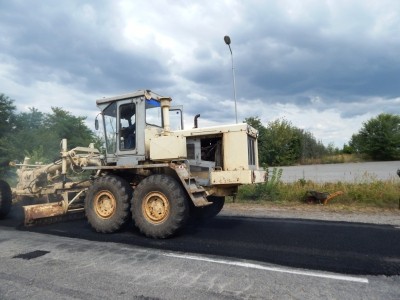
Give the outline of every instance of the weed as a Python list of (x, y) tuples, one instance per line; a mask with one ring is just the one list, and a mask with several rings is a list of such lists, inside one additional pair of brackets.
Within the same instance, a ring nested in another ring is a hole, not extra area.
[(293, 183), (282, 183), (280, 179), (282, 172), (276, 168), (272, 170), (272, 174), (269, 181), (263, 184), (255, 186), (244, 186), (239, 189), (238, 200), (242, 202), (249, 201), (263, 202), (270, 201), (288, 203), (302, 202), (307, 191), (312, 190), (322, 192), (333, 193), (342, 190), (344, 194), (337, 197), (330, 201), (328, 205), (335, 205), (373, 207), (396, 209), (398, 206), (400, 194), (400, 183), (397, 177), (389, 180), (377, 180), (375, 177), (365, 174), (356, 181), (350, 182), (316, 183), (303, 178)]
[(268, 174), (268, 179), (265, 183), (254, 185), (249, 185), (241, 187), (238, 194), (238, 199), (260, 200), (260, 199), (272, 201), (279, 201), (279, 195), (280, 185), (282, 185), (281, 178), (283, 170), (279, 168), (273, 168), (271, 173), (267, 168)]

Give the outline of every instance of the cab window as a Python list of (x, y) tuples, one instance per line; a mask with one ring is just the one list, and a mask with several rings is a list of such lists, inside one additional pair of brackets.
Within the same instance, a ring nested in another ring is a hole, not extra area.
[(119, 133), (120, 141), (120, 150), (131, 150), (136, 148), (136, 107), (135, 103), (125, 104), (120, 106), (120, 135)]
[(154, 99), (146, 99), (146, 106), (145, 104), (146, 110), (146, 124), (153, 125), (153, 126), (162, 127), (162, 118), (161, 107), (160, 102)]
[(116, 150), (117, 126), (117, 106), (115, 102), (111, 104), (103, 111), (103, 116), (105, 135), (106, 149), (107, 153), (114, 154)]

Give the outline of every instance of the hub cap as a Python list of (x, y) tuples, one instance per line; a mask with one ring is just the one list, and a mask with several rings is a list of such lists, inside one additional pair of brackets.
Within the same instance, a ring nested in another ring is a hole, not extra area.
[(147, 194), (144, 199), (142, 203), (142, 210), (146, 220), (154, 224), (158, 224), (164, 222), (168, 218), (170, 211), (170, 207), (168, 199), (165, 195), (160, 192), (152, 192)]
[(100, 191), (96, 196), (94, 200), (95, 211), (98, 216), (104, 219), (110, 218), (114, 213), (116, 208), (116, 200), (113, 194), (108, 191)]

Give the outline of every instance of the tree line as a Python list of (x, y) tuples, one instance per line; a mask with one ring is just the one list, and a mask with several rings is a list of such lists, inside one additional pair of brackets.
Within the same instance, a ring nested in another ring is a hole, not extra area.
[(29, 108), (29, 112), (17, 112), (13, 100), (4, 94), (0, 94), (0, 163), (3, 163), (3, 169), (5, 162), (15, 160), (22, 161), (26, 155), (30, 157), (32, 163), (39, 162), (48, 163), (53, 160), (58, 159), (60, 151), (60, 141), (64, 138), (68, 139), (68, 148), (73, 148), (77, 146), (88, 146), (89, 144), (98, 140), (96, 136), (87, 126), (84, 121), (86, 117), (80, 117), (73, 116), (70, 112), (58, 107), (51, 107), (51, 113), (44, 113), (35, 108)]
[[(283, 119), (274, 120), (264, 126), (259, 117), (249, 117), (244, 121), (259, 131), (258, 145), (260, 166), (280, 166), (306, 163), (311, 160), (321, 158), (325, 156), (346, 153), (364, 155), (371, 160), (400, 160), (400, 115), (390, 114), (381, 114), (364, 123), (361, 130), (353, 135), (348, 144), (343, 145), (342, 149), (337, 148), (332, 144), (326, 146), (315, 138), (312, 133), (292, 125), (290, 121)], [(77, 146), (86, 146), (93, 142), (100, 146), (102, 140), (89, 129), (85, 123), (86, 117), (72, 115), (71, 113), (59, 107), (52, 107), (50, 113), (44, 113), (35, 108), (30, 108), (28, 112), (17, 112), (13, 100), (4, 94), (0, 94), (0, 170), (2, 169), (1, 162), (12, 160), (22, 161), (25, 156), (30, 157), (32, 162), (40, 161), (46, 164), (57, 157), (60, 151), (60, 141), (64, 138), (68, 139), (68, 145), (70, 149)]]
[(259, 163), (263, 166), (280, 166), (304, 163), (308, 160), (312, 159), (316, 159), (339, 150), (334, 148), (333, 145), (325, 147), (322, 142), (317, 140), (310, 132), (296, 127), (287, 120), (283, 119), (279, 119), (269, 122), (265, 127), (258, 117), (245, 118), (245, 122), (258, 130), (259, 134), (258, 139)]
[(265, 127), (258, 117), (245, 118), (245, 122), (259, 130), (258, 149), (259, 147), (259, 161), (262, 166), (280, 166), (297, 164), (301, 164), (330, 155), (345, 154), (354, 154), (361, 155), (368, 160), (400, 160), (400, 115), (383, 113), (363, 123), (362, 127), (358, 133), (353, 134), (348, 144), (344, 144), (342, 149), (335, 147), (332, 143), (326, 146), (320, 141), (316, 140), (312, 133), (302, 129), (298, 128), (285, 119), (280, 119), (269, 122)]

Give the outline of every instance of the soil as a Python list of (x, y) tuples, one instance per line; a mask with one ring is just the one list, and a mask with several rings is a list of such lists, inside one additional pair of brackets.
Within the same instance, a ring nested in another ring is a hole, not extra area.
[(365, 208), (336, 205), (302, 204), (274, 204), (270, 203), (264, 204), (234, 203), (226, 203), (220, 215), (248, 217), (248, 216), (255, 217), (301, 219), (336, 221), (361, 223), (380, 224), (392, 225), (397, 227), (400, 226), (400, 209), (394, 209)]

